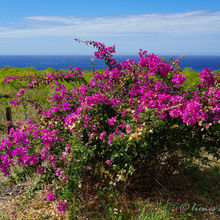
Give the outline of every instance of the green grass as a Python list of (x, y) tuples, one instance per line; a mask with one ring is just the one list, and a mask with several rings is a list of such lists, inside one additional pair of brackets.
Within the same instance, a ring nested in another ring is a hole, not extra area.
[(169, 220), (173, 219), (177, 220), (182, 220), (186, 219), (186, 216), (184, 216), (178, 215), (173, 213), (174, 211), (172, 207), (170, 207), (168, 203), (156, 202), (156, 203), (151, 206), (153, 207), (149, 207), (145, 204), (141, 205), (140, 208), (140, 213), (130, 219), (135, 220)]

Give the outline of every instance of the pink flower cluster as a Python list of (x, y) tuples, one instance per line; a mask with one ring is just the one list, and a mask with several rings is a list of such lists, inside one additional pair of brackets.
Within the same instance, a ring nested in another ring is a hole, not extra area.
[(46, 198), (47, 196), (48, 201), (51, 201), (49, 202), (56, 200), (56, 197), (54, 193), (46, 193)]
[(183, 84), (185, 82), (186, 78), (183, 74), (174, 74), (174, 76), (171, 81), (175, 84)]
[(18, 97), (20, 97), (25, 94), (25, 89), (23, 88), (21, 88), (16, 95)]
[[(20, 123), (18, 130), (11, 129), (9, 135), (1, 140), (0, 149), (0, 157), (1, 161), (0, 165), (0, 169), (5, 175), (9, 175), (11, 166), (20, 165), (30, 166), (33, 165), (37, 167), (37, 172), (43, 175), (44, 168), (38, 165), (43, 161), (49, 161), (54, 170), (56, 167), (54, 160), (57, 155), (49, 153), (56, 142), (64, 141), (58, 134), (59, 130), (41, 129), (30, 120), (25, 123)], [(42, 146), (41, 152), (37, 153), (33, 150), (37, 144)], [(34, 151), (36, 153), (30, 153)]]
[(216, 79), (214, 76), (214, 75), (211, 71), (211, 69), (209, 69), (205, 68), (202, 72), (201, 70), (200, 79), (201, 77), (201, 81), (199, 85), (203, 87), (208, 87), (213, 86)]
[(59, 201), (58, 202), (57, 209), (60, 214), (61, 214), (66, 212), (66, 201), (63, 202)]

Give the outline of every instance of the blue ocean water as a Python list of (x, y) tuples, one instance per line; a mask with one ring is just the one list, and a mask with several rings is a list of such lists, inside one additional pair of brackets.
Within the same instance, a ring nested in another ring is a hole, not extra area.
[[(39, 70), (43, 70), (48, 68), (52, 68), (56, 70), (67, 69), (71, 66), (72, 67), (80, 67), (84, 70), (88, 70), (92, 68), (91, 64), (91, 60), (92, 56), (85, 55), (77, 56), (79, 55), (55, 56), (41, 56), (37, 55), (33, 56), (21, 55), (19, 56), (0, 56), (0, 68), (4, 68), (5, 66), (18, 67), (24, 68), (27, 67), (34, 67)], [(190, 67), (195, 71), (202, 71), (205, 67), (210, 68), (213, 70), (220, 69), (220, 56), (184, 56), (182, 59), (180, 64), (181, 68)], [(119, 55), (114, 57), (119, 61), (124, 61), (129, 58), (135, 60), (137, 63), (138, 59), (138, 56), (131, 55), (131, 56), (127, 55), (127, 56), (123, 55)], [(103, 60), (98, 60), (96, 58), (94, 64), (96, 69), (107, 68)], [(160, 56), (166, 58), (169, 62), (169, 56)], [(178, 56), (172, 56), (175, 60)]]

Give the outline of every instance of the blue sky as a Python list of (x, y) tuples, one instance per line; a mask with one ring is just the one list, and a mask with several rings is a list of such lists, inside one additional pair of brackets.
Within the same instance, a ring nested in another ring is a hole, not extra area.
[(180, 1), (168, 0), (159, 0), (155, 1), (143, 0), (118, 0), (104, 1), (92, 0), (88, 1), (84, 0), (39, 0), (35, 1), (27, 0), (0, 0), (0, 55), (74, 55), (91, 54), (94, 50), (85, 45), (81, 45), (74, 41), (75, 37), (85, 40), (92, 40), (104, 42), (108, 45), (116, 44), (117, 54), (137, 54), (140, 48), (148, 50), (151, 53), (156, 53), (164, 55), (220, 55), (220, 0), (184, 0)]

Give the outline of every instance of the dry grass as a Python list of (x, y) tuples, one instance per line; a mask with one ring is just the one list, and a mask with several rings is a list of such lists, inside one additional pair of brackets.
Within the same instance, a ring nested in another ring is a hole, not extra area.
[[(196, 204), (197, 208), (201, 207), (206, 208), (215, 207), (219, 209), (220, 199), (220, 164), (213, 160), (210, 166), (207, 164), (198, 166), (194, 164), (185, 169), (181, 168), (174, 175), (165, 177), (162, 179), (155, 179), (153, 185), (150, 190), (148, 187), (139, 189), (138, 184), (135, 188), (125, 191), (121, 190), (119, 196), (114, 201), (115, 205), (117, 202), (117, 208), (121, 213), (125, 213), (123, 219), (161, 219), (154, 216), (162, 215), (166, 216), (162, 219), (209, 219), (216, 220), (220, 218), (220, 212), (203, 212), (188, 210), (184, 212), (180, 210), (181, 204), (187, 203), (191, 207)], [(50, 203), (42, 200), (43, 191), (39, 191), (33, 199), (24, 201), (25, 191), (30, 188), (33, 182), (30, 181), (19, 185), (13, 186), (11, 182), (5, 182), (1, 186), (2, 191), (0, 194), (0, 219), (12, 219), (16, 216), (9, 216), (11, 211), (16, 210), (16, 215), (20, 219), (71, 219), (67, 212), (65, 215), (59, 215), (56, 209), (56, 202)], [(84, 219), (87, 217), (90, 219), (112, 219), (108, 218), (103, 206), (100, 202), (100, 196), (98, 192), (99, 184), (94, 182), (84, 185), (84, 194), (82, 198), (81, 209), (78, 219)], [(143, 218), (147, 216), (149, 218)]]

